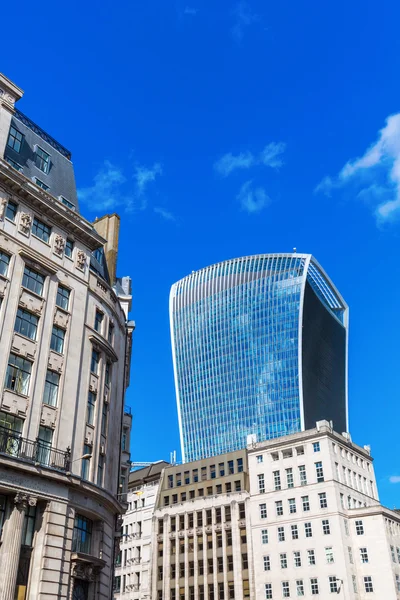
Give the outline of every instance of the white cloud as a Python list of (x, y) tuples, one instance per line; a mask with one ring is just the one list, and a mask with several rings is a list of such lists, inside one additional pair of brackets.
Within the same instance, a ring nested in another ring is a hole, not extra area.
[(249, 180), (243, 184), (237, 196), (237, 199), (240, 203), (242, 209), (251, 214), (257, 213), (264, 209), (270, 202), (270, 199), (263, 187), (253, 187), (253, 181)]
[(390, 483), (391, 483), (395, 484), (400, 483), (400, 476), (391, 476), (389, 479)]
[(259, 159), (262, 164), (269, 167), (276, 168), (280, 167), (284, 164), (281, 156), (286, 148), (286, 144), (282, 142), (272, 142), (265, 146), (265, 147), (261, 154)]
[(124, 199), (121, 191), (121, 187), (127, 181), (120, 168), (116, 167), (106, 160), (101, 168), (94, 178), (92, 186), (78, 189), (78, 199), (87, 205), (92, 209), (103, 210), (109, 210), (123, 203)]
[(215, 170), (221, 175), (225, 177), (229, 174), (236, 169), (245, 168), (243, 169), (249, 168), (255, 164), (255, 160), (253, 154), (248, 151), (247, 152), (243, 152), (235, 156), (231, 153), (228, 153), (221, 157), (214, 165)]
[(361, 157), (347, 162), (336, 177), (325, 177), (315, 188), (316, 192), (323, 192), (330, 196), (333, 189), (343, 188), (348, 185), (354, 185), (359, 189), (357, 196), (362, 199), (367, 199), (372, 206), (378, 224), (392, 221), (400, 216), (400, 112), (388, 117), (384, 128), (379, 131), (377, 140)]
[(135, 169), (134, 178), (136, 182), (137, 192), (138, 196), (143, 196), (149, 183), (153, 182), (157, 176), (162, 174), (162, 167), (160, 163), (156, 163), (151, 167), (149, 168), (142, 165), (136, 165)]
[(233, 13), (235, 22), (231, 30), (232, 35), (236, 42), (241, 42), (244, 36), (246, 28), (254, 23), (259, 21), (259, 16), (252, 12), (250, 4), (244, 0), (240, 0), (235, 6)]
[(155, 213), (159, 215), (166, 220), (176, 222), (177, 220), (175, 216), (169, 211), (161, 207), (157, 206), (153, 209)]
[(221, 175), (225, 177), (235, 170), (238, 169), (247, 169), (259, 165), (267, 166), (273, 168), (277, 168), (283, 165), (282, 155), (286, 148), (286, 144), (282, 142), (271, 142), (266, 145), (259, 155), (255, 155), (250, 151), (241, 152), (237, 155), (230, 153), (223, 155), (214, 165), (214, 169)]

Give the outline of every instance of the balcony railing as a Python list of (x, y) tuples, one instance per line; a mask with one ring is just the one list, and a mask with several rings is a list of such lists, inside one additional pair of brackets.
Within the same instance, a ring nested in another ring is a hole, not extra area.
[(65, 472), (70, 470), (70, 452), (69, 448), (65, 451), (61, 451), (38, 439), (34, 441), (21, 437), (17, 432), (9, 430), (0, 426), (0, 454), (3, 454), (24, 460), (30, 463), (37, 464)]

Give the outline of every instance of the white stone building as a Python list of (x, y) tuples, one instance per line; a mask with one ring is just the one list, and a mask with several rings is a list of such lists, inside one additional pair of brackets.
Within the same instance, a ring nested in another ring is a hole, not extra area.
[(129, 477), (127, 500), (128, 509), (123, 518), (122, 534), (119, 553), (116, 558), (115, 568), (114, 595), (115, 600), (150, 600), (150, 570), (152, 554), (151, 552), (153, 515), (155, 510), (160, 478), (162, 470), (169, 464), (162, 460), (146, 467), (132, 472)]
[[(129, 381), (130, 352), (133, 323), (127, 321), (130, 298), (129, 280), (116, 280), (115, 273), (119, 218), (113, 214), (90, 224), (79, 211), (70, 152), (17, 109), (15, 103), (22, 97), (22, 90), (0, 74), (0, 480), (0, 600), (103, 600), (111, 598), (111, 581), (119, 517), (123, 509), (117, 495), (124, 490), (129, 470), (129, 437), (131, 417), (124, 412), (125, 389)], [(123, 453), (120, 444), (122, 430), (125, 436)], [(110, 232), (106, 240), (101, 234), (103, 230)]]
[(320, 421), (315, 429), (252, 445), (248, 450), (250, 482), (250, 514), (254, 561), (254, 574), (257, 600), (296, 597), (327, 599), (332, 594), (344, 600), (397, 600), (400, 596), (400, 515), (381, 506), (378, 498), (373, 466), (369, 447), (362, 448), (352, 443), (349, 435), (339, 435), (332, 430), (328, 422)]

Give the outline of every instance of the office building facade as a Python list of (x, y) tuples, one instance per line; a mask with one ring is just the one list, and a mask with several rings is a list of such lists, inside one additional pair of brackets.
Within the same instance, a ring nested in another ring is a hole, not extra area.
[(119, 228), (119, 218), (112, 214), (90, 224), (79, 211), (70, 152), (15, 107), (23, 92), (2, 74), (0, 79), (0, 345), (0, 585), (0, 600), (97, 600), (110, 598), (114, 556), (120, 529), (120, 515), (124, 508), (119, 499), (129, 473), (129, 451), (120, 447), (122, 431), (129, 438), (131, 416), (124, 411), (125, 389), (129, 382), (130, 353), (133, 322), (128, 322), (130, 287), (129, 280), (110, 279), (109, 273), (114, 265), (106, 259), (106, 248), (115, 246), (116, 236), (105, 239), (97, 232), (109, 222), (109, 231)]
[(172, 286), (170, 297), (170, 318), (175, 381), (183, 460), (190, 461), (245, 447), (248, 434), (255, 434), (259, 440), (276, 437), (307, 429), (320, 419), (332, 420), (337, 431), (348, 430), (347, 407), (347, 344), (348, 308), (340, 294), (316, 260), (311, 255), (294, 253), (258, 255), (226, 261), (193, 273)]

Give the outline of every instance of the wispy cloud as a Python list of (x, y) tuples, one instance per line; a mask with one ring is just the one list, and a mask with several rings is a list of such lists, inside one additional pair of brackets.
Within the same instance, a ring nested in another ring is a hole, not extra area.
[(271, 142), (264, 147), (260, 154), (255, 155), (250, 151), (241, 152), (237, 155), (230, 153), (224, 155), (214, 163), (214, 168), (221, 176), (226, 177), (232, 172), (237, 169), (247, 169), (259, 165), (267, 166), (273, 168), (278, 168), (284, 165), (282, 155), (285, 150), (286, 146), (283, 142)]
[(246, 29), (254, 23), (259, 22), (259, 16), (253, 12), (249, 3), (249, 2), (242, 0), (235, 5), (233, 12), (234, 20), (234, 24), (231, 31), (233, 37), (236, 42), (241, 42), (244, 36)]
[(376, 218), (378, 225), (395, 220), (400, 216), (400, 112), (388, 117), (384, 128), (379, 131), (377, 141), (359, 158), (347, 162), (336, 177), (327, 176), (316, 186), (315, 191), (331, 195), (334, 190), (353, 185), (356, 189), (356, 196), (360, 199), (365, 201), (371, 206)]
[(191, 16), (196, 16), (200, 10), (197, 8), (186, 6), (183, 12), (184, 12), (184, 15)]
[(237, 200), (238, 200), (243, 210), (251, 214), (257, 213), (264, 209), (270, 202), (270, 198), (263, 187), (253, 187), (253, 181), (249, 180), (243, 184), (237, 196)]
[(101, 210), (109, 210), (124, 203), (124, 197), (122, 189), (126, 179), (122, 172), (122, 170), (106, 160), (101, 168), (94, 178), (92, 186), (78, 189), (79, 200), (87, 205), (92, 209)]
[(139, 164), (134, 165), (133, 173), (128, 177), (121, 168), (113, 165), (110, 161), (106, 160), (93, 179), (93, 185), (78, 189), (78, 196), (81, 202), (87, 205), (91, 210), (111, 210), (122, 206), (127, 212), (135, 209), (144, 210), (147, 205), (147, 192), (149, 187), (163, 171), (161, 163), (155, 163), (150, 167)]
[(153, 209), (155, 213), (159, 215), (163, 218), (168, 221), (175, 222), (177, 221), (177, 218), (169, 211), (161, 207), (157, 206)]
[(389, 479), (390, 483), (391, 483), (395, 484), (400, 483), (400, 476), (396, 476), (398, 475), (394, 476), (390, 476)]

